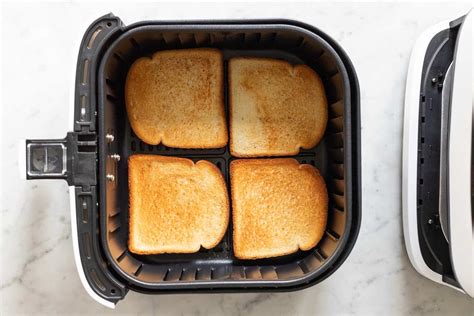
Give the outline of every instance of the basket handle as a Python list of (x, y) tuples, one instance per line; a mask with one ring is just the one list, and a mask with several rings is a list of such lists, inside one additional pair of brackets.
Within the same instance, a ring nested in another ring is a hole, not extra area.
[(33, 179), (62, 179), (67, 180), (69, 172), (68, 163), (68, 154), (67, 139), (61, 139), (54, 140), (48, 139), (43, 139), (41, 140), (24, 140), (20, 146), (20, 153), (19, 166), (22, 177), (28, 180)]
[(69, 185), (74, 185), (87, 187), (97, 184), (97, 144), (96, 135), (89, 133), (81, 133), (71, 132), (63, 139), (24, 140), (20, 146), (20, 154), (19, 165), (21, 172), (21, 176), (27, 180), (44, 179), (62, 179), (67, 181)]

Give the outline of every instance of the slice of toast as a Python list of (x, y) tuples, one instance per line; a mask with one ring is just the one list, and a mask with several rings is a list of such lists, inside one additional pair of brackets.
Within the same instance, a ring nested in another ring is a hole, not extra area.
[(254, 259), (274, 257), (295, 253), (298, 249), (308, 250), (314, 247), (321, 240), (326, 227), (328, 208), (328, 196), (324, 179), (316, 168), (307, 164), (299, 164), (296, 160), (289, 158), (279, 158), (275, 159), (257, 159), (235, 160), (230, 165), (233, 224), (233, 245), (235, 257), (242, 259)]
[(317, 145), (323, 137), (326, 128), (328, 117), (327, 101), (323, 84), (319, 76), (309, 67), (305, 65), (299, 65), (293, 66), (286, 61), (257, 58), (232, 58), (229, 63), (230, 123), (230, 148), (232, 155), (240, 157), (280, 156), (297, 154), (301, 148), (309, 149)]
[(158, 51), (151, 58), (145, 57), (141, 58), (134, 62), (127, 75), (125, 90), (126, 109), (131, 126), (136, 135), (144, 142), (154, 145), (161, 143), (169, 147), (182, 148), (217, 148), (224, 147), (227, 143), (228, 138), (224, 105), (224, 97), (223, 60), (222, 53), (216, 49), (185, 49), (179, 50)]
[(129, 251), (138, 254), (191, 253), (198, 252), (201, 246), (207, 249), (213, 248), (220, 242), (226, 231), (229, 219), (229, 201), (225, 182), (219, 169), (210, 162), (203, 160), (194, 163), (190, 159), (149, 155), (133, 155), (128, 159), (129, 175), (129, 198), (130, 202), (129, 217)]

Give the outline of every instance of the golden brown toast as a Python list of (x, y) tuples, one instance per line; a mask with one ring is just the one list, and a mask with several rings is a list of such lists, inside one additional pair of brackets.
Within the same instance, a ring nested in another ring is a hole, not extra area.
[(234, 160), (230, 166), (233, 224), (233, 244), (235, 257), (242, 259), (252, 259), (265, 258), (285, 255), (293, 253), (299, 249), (308, 250), (314, 247), (321, 240), (326, 227), (328, 208), (328, 196), (324, 179), (316, 168), (307, 164), (300, 164), (295, 159), (287, 158), (277, 158), (275, 159), (248, 159)]
[(224, 86), (222, 53), (216, 49), (185, 49), (161, 51), (155, 53), (152, 58), (144, 57), (134, 62), (127, 75), (125, 90), (126, 109), (131, 126), (136, 135), (146, 143), (154, 145), (161, 143), (169, 147), (182, 148), (217, 148), (224, 147), (227, 143), (228, 138), (224, 106), (223, 85)]
[(317, 145), (323, 136), (326, 128), (328, 117), (327, 101), (323, 84), (316, 72), (306, 65), (299, 65), (293, 66), (286, 61), (258, 58), (232, 58), (229, 63), (230, 123), (230, 148), (232, 155), (240, 157), (280, 156), (297, 154), (301, 148), (309, 149)]
[(129, 217), (129, 250), (134, 253), (141, 254), (186, 253), (197, 252), (201, 246), (207, 249), (213, 248), (220, 242), (226, 231), (229, 219), (229, 205), (226, 185), (220, 170), (210, 162), (203, 160), (194, 163), (190, 159), (150, 155), (133, 155), (128, 159), (130, 212)]

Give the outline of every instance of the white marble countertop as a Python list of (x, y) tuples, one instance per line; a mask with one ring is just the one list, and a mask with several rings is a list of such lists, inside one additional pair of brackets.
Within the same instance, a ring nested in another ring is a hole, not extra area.
[(356, 68), (361, 86), (363, 220), (357, 244), (343, 266), (332, 276), (320, 284), (299, 292), (276, 294), (251, 294), (175, 295), (148, 296), (131, 292), (118, 305), (114, 313), (127, 314), (187, 314), (204, 315), (237, 314), (241, 315), (378, 314), (473, 314), (474, 300), (451, 289), (436, 284), (418, 275), (410, 264), (404, 247), (401, 219), (401, 145), (404, 86), (410, 51), (417, 36), (427, 27), (439, 21), (454, 18), (468, 11), (468, 4), (302, 4), (234, 4), (220, 5), (208, 4), (82, 5), (71, 2), (65, 4), (5, 4), (1, 18), (2, 30), (2, 135), (1, 245), (0, 310), (2, 315), (18, 313), (92, 313), (109, 314), (114, 312), (94, 302), (82, 287), (74, 263), (70, 227), (68, 188), (64, 181), (23, 181), (18, 178), (17, 145), (19, 138), (63, 138), (70, 126), (68, 109), (70, 84), (74, 77), (73, 68), (77, 54), (77, 43), (91, 21), (110, 11), (122, 18), (126, 24), (145, 19), (260, 18), (282, 17), (300, 20), (315, 25), (335, 38), (345, 48)]

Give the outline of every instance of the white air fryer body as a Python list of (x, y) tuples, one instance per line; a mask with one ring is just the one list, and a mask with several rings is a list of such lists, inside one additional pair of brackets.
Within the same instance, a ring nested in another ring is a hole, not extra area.
[[(438, 24), (425, 31), (418, 39), (413, 50), (410, 62), (406, 86), (403, 144), (403, 175), (402, 184), (403, 206), (403, 224), (406, 246), (410, 260), (417, 271), (424, 276), (434, 281), (448, 286), (474, 297), (474, 284), (473, 261), (474, 256), (472, 196), (472, 152), (474, 109), (473, 87), (473, 25), (472, 9), (467, 15), (454, 21), (446, 21)], [(430, 117), (440, 120), (439, 128), (435, 131), (426, 129)], [(435, 182), (439, 189), (434, 192), (423, 191), (423, 185), (432, 185)], [(429, 143), (428, 136), (433, 140), (433, 134), (439, 132), (438, 142)], [(430, 251), (439, 262), (432, 263)], [(450, 56), (448, 46), (452, 48), (452, 59), (446, 56)], [(437, 207), (427, 209), (426, 203)], [(436, 246), (444, 247), (449, 251), (443, 251)], [(435, 70), (440, 72), (435, 76), (431, 75)], [(441, 57), (443, 48), (447, 52)], [(426, 175), (437, 175), (427, 178)], [(444, 256), (448, 252), (449, 258)]]

